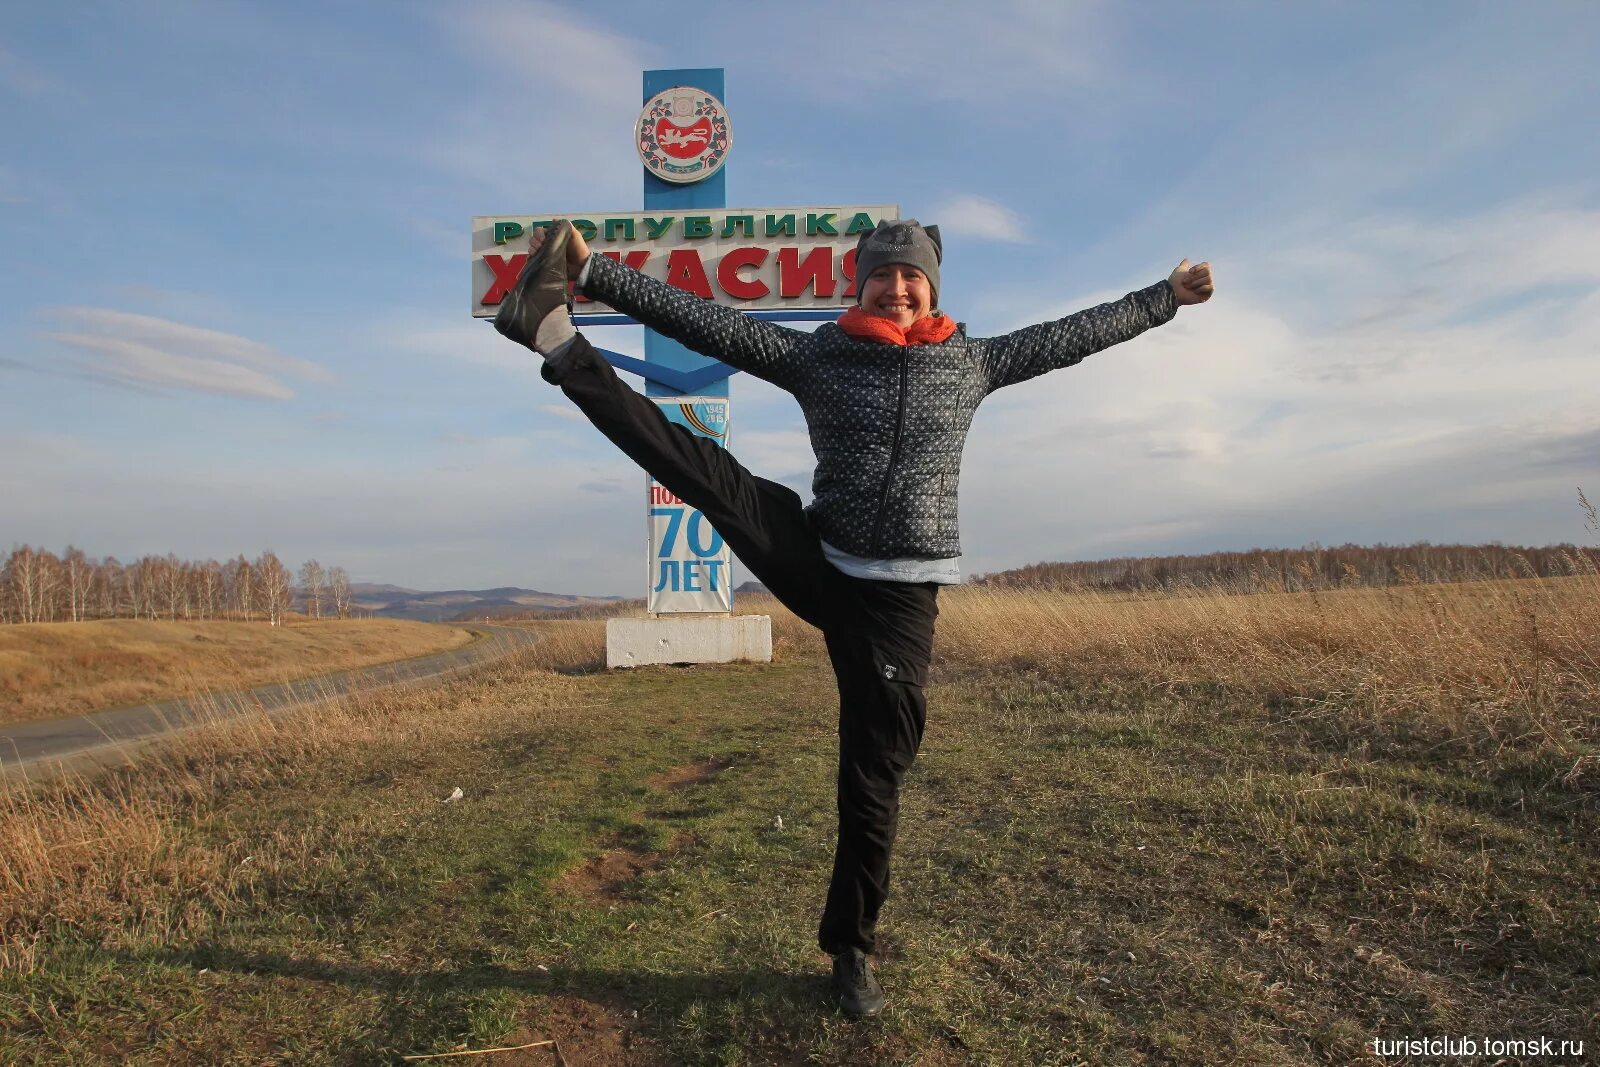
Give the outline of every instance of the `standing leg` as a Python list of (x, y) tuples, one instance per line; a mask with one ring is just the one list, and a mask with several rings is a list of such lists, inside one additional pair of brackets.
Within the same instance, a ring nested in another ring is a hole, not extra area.
[(818, 937), (822, 950), (834, 955), (852, 948), (870, 956), (875, 947), (875, 925), (888, 892), (891, 852), (897, 833), (900, 787), (921, 743), (927, 711), (922, 685), (884, 678), (880, 660), (869, 643), (856, 638), (829, 637), (827, 645), (838, 681), (841, 702), (837, 796), (838, 834), (834, 866)]
[(838, 835), (833, 873), (818, 934), (819, 945), (835, 958), (835, 986), (847, 1015), (875, 1015), (883, 1006), (883, 997), (865, 959), (876, 947), (875, 929), (881, 908), (888, 895), (891, 853), (897, 833), (900, 788), (919, 748), (927, 719), (924, 686), (931, 657), (937, 586), (858, 581), (863, 597), (871, 606), (871, 634), (833, 631), (825, 634), (840, 693), (838, 799)]

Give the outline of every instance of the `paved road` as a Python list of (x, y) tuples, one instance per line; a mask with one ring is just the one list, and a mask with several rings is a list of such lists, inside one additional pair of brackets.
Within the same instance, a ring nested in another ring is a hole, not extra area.
[(439, 680), (537, 641), (537, 633), (514, 627), (477, 624), (457, 624), (475, 634), (475, 640), (460, 648), (424, 657), (322, 675), (302, 680), (51, 720), (0, 725), (0, 777), (14, 772), (120, 761), (131, 748), (194, 725), (262, 710), (271, 713), (356, 691), (401, 684), (416, 685)]

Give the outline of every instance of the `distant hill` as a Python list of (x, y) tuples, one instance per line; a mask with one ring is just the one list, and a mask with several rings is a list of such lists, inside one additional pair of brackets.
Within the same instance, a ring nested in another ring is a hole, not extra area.
[(511, 587), (477, 590), (422, 591), (389, 585), (355, 584), (352, 588), (352, 608), (379, 617), (435, 622), (444, 621), (460, 621), (570, 610), (613, 603), (622, 598), (607, 596), (590, 596), (554, 593)]
[(1039, 563), (973, 578), (972, 584), (1015, 588), (1128, 591), (1201, 587), (1239, 592), (1293, 591), (1354, 586), (1374, 586), (1589, 574), (1600, 572), (1600, 550), (1567, 544), (1540, 546), (1434, 544), (1419, 542), (1407, 545), (1312, 545), (1297, 549), (1261, 548), (1205, 554)]
[(356, 598), (366, 597), (385, 598), (383, 597), (418, 594), (418, 590), (386, 584), (352, 583), (351, 590)]

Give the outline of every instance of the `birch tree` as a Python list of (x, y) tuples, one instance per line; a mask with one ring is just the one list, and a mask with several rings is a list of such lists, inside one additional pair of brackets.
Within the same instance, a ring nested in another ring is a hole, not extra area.
[(123, 565), (114, 557), (108, 557), (95, 568), (90, 597), (90, 615), (96, 618), (117, 618), (123, 613), (119, 600), (123, 583)]
[(350, 615), (352, 592), (347, 572), (343, 567), (334, 567), (329, 570), (330, 593), (337, 618), (348, 619)]
[(39, 554), (27, 544), (13, 551), (7, 565), (7, 585), (16, 619), (23, 624), (40, 621), (37, 615), (39, 608), (39, 591), (42, 580)]
[(196, 572), (197, 603), (201, 618), (216, 618), (220, 613), (221, 597), (224, 583), (221, 564), (214, 560), (208, 560), (198, 565)]
[(42, 622), (56, 621), (62, 614), (62, 596), (64, 589), (64, 569), (59, 558), (49, 551), (42, 550), (36, 553), (38, 578), (37, 587), (37, 603), (33, 621)]
[(124, 574), (124, 592), (129, 608), (130, 617), (155, 619), (154, 574), (153, 557), (146, 556), (128, 565)]
[(15, 547), (0, 568), (0, 623), (18, 623), (22, 621), (20, 604), (16, 592), (18, 581), (16, 576), (18, 556), (21, 550)]
[(257, 577), (253, 566), (249, 560), (241, 554), (226, 566), (227, 601), (233, 614), (241, 620), (248, 620), (253, 614), (257, 590)]
[(81, 549), (68, 545), (62, 557), (68, 608), (68, 618), (73, 622), (79, 622), (85, 617), (90, 583), (93, 573), (93, 567)]
[(317, 560), (312, 559), (305, 562), (300, 570), (299, 575), (307, 613), (314, 618), (321, 618), (321, 608), (326, 586), (326, 575), (323, 567)]
[(185, 606), (185, 578), (183, 565), (174, 554), (168, 554), (165, 558), (155, 558), (155, 579), (154, 584), (159, 610), (165, 614), (170, 621), (176, 621), (180, 608)]
[(270, 626), (279, 626), (291, 604), (292, 592), (292, 574), (271, 551), (262, 553), (254, 565), (258, 576), (262, 607), (267, 614)]

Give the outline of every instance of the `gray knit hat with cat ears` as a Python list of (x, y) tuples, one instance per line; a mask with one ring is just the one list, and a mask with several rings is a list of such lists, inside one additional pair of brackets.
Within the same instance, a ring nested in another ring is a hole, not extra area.
[(942, 256), (942, 243), (937, 225), (923, 226), (915, 219), (880, 220), (874, 230), (861, 234), (857, 248), (856, 271), (858, 304), (866, 279), (879, 267), (892, 263), (901, 263), (917, 268), (928, 279), (932, 293), (932, 306), (937, 308)]

